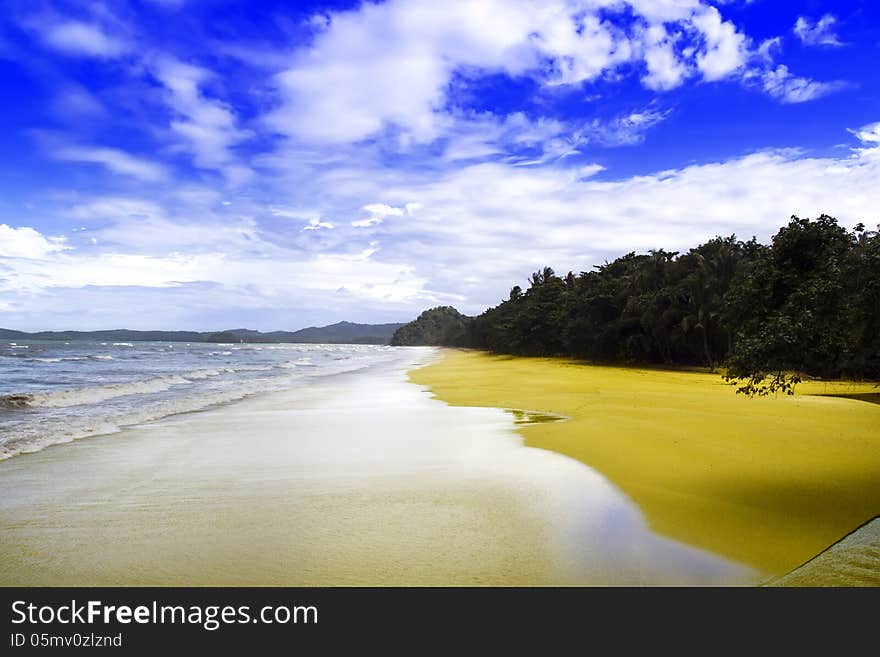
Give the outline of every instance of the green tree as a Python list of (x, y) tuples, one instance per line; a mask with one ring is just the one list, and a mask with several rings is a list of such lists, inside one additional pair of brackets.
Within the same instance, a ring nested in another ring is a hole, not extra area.
[(847, 296), (846, 273), (850, 266), (855, 239), (830, 216), (823, 215), (814, 221), (793, 216), (790, 223), (776, 234), (769, 249), (762, 251), (738, 279), (728, 298), (729, 312), (737, 321), (733, 352), (728, 356), (726, 379), (736, 385), (738, 391), (747, 394), (766, 394), (778, 391), (793, 394), (794, 385), (799, 382), (802, 374), (829, 377), (841, 375), (842, 354), (845, 350), (847, 328), (841, 318), (846, 314)]

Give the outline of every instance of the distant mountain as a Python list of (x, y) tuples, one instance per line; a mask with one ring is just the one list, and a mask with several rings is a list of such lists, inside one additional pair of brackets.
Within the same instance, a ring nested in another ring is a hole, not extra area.
[(387, 344), (397, 329), (403, 326), (403, 323), (393, 323), (376, 325), (360, 324), (343, 321), (335, 324), (323, 327), (309, 327), (292, 333), (278, 332), (266, 334), (270, 336), (284, 335), (286, 341), (308, 343), (340, 343)]
[(323, 327), (311, 327), (295, 331), (276, 331), (264, 333), (248, 329), (234, 329), (216, 332), (171, 331), (140, 331), (124, 329), (93, 331), (47, 331), (31, 333), (8, 329), (0, 329), (0, 340), (56, 340), (60, 341), (93, 340), (118, 342), (143, 341), (202, 342), (221, 343), (232, 342), (265, 343), (269, 342), (359, 344), (388, 344), (395, 331), (404, 324), (396, 323), (375, 325), (350, 323), (345, 321)]
[(9, 340), (57, 340), (62, 341), (88, 340), (111, 341), (162, 341), (195, 342), (203, 341), (208, 334), (190, 331), (142, 331), (123, 329), (92, 331), (47, 331), (31, 333), (6, 329), (0, 329), (0, 339)]

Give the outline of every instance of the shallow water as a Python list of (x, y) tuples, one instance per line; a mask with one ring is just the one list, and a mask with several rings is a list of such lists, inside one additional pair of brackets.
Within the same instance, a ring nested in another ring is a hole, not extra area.
[(37, 451), (51, 445), (91, 436), (114, 433), (127, 426), (236, 401), (255, 394), (310, 384), (316, 378), (356, 369), (393, 357), (389, 347), (369, 345), (257, 344), (224, 344), (161, 342), (44, 341), (0, 342), (0, 459)]
[(343, 374), (195, 414), (179, 415), (125, 430), (118, 434), (78, 441), (0, 462), (0, 584), (173, 585), (393, 585), (742, 584), (756, 582), (755, 572), (652, 534), (638, 509), (595, 471), (567, 457), (526, 446), (514, 430), (517, 414), (498, 409), (449, 407), (406, 379), (405, 370), (432, 357), (432, 350), (395, 350), (392, 358), (355, 373)]

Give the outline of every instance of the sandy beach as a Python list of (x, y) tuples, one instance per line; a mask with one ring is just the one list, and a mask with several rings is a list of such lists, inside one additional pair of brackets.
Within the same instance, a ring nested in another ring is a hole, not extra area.
[(525, 408), (567, 415), (569, 422), (522, 427), (527, 444), (565, 454), (593, 467), (633, 500), (656, 532), (747, 564), (768, 577), (781, 575), (807, 561), (875, 515), (880, 507), (880, 406), (865, 399), (876, 392), (876, 385), (810, 381), (799, 386), (795, 397), (745, 398), (723, 383), (719, 374), (589, 366), (573, 361), (495, 356), (477, 352), (449, 351), (443, 361), (412, 373), (413, 381), (430, 386), (439, 399), (456, 405)]
[[(526, 446), (516, 428), (561, 427), (569, 422), (528, 426), (529, 417), (495, 408), (464, 408), (439, 401), (423, 386), (408, 382), (406, 372), (438, 357), (431, 349), (402, 349), (389, 362), (363, 371), (330, 376), (314, 384), (130, 428), (111, 435), (83, 439), (0, 462), (0, 585), (398, 585), (751, 584), (761, 578), (755, 570), (653, 533), (638, 507), (598, 472), (567, 456)], [(459, 355), (425, 371), (433, 376), (464, 363)]]

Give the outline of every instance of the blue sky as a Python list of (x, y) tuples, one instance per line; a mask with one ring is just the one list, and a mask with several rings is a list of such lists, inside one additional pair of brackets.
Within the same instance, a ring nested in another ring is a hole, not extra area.
[(871, 0), (843, 2), (748, 0), (394, 0), (384, 3), (203, 0), (8, 1), (0, 18), (0, 154), (0, 326), (30, 330), (60, 328), (295, 328), (338, 321), (408, 321), (424, 308), (447, 303), (471, 314), (495, 304), (539, 266), (579, 271), (632, 250), (683, 249), (720, 234), (767, 240), (791, 215), (833, 214), (848, 226), (880, 222), (880, 6)]

